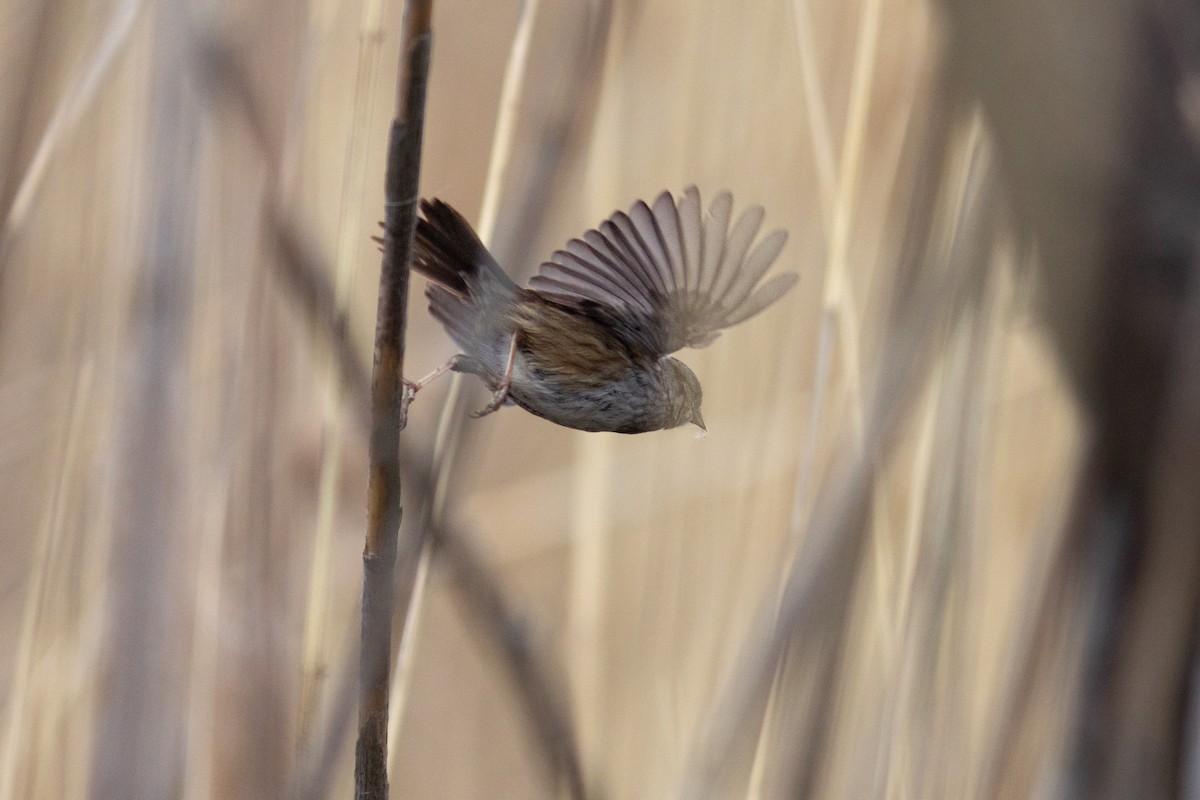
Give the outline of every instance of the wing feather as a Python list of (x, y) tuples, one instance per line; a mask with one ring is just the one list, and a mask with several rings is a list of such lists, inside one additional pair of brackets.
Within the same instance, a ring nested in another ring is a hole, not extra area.
[(723, 296), (717, 299), (720, 304), (732, 310), (737, 309), (746, 299), (781, 252), (787, 240), (787, 233), (782, 230), (775, 230), (762, 239), (749, 254), (735, 273), (732, 281)]
[(657, 275), (649, 256), (639, 242), (631, 220), (624, 212), (617, 212), (602, 225), (601, 231), (614, 245), (624, 258), (625, 262), (640, 273), (651, 292), (662, 295), (666, 294), (666, 286), (661, 276)]
[(754, 316), (783, 296), (799, 280), (794, 273), (781, 274), (758, 286), (783, 249), (788, 235), (782, 230), (773, 231), (754, 244), (765, 214), (760, 206), (742, 211), (731, 231), (732, 197), (728, 192), (718, 193), (704, 219), (700, 195), (695, 186), (686, 188), (677, 203), (668, 191), (657, 196), (652, 206), (638, 200), (627, 212), (616, 211), (596, 228), (571, 241), (543, 264), (529, 287), (560, 303), (595, 304), (583, 307), (612, 321), (616, 331), (634, 344), (666, 354), (685, 346), (702, 347), (714, 340), (723, 329)]
[(572, 239), (567, 245), (567, 251), (580, 262), (620, 287), (623, 294), (631, 304), (647, 312), (654, 310), (648, 300), (647, 292), (624, 271), (618, 267), (606, 256), (584, 240)]
[(677, 289), (672, 266), (666, 251), (662, 233), (658, 226), (654, 213), (643, 201), (638, 201), (630, 209), (629, 216), (634, 226), (634, 231), (648, 256), (654, 275), (661, 280), (664, 293), (669, 294)]
[(796, 284), (800, 277), (795, 273), (782, 273), (773, 277), (764, 284), (726, 318), (724, 327), (731, 327), (759, 313), (779, 299)]
[(686, 189), (679, 203), (678, 216), (681, 231), (680, 240), (683, 252), (682, 256), (684, 263), (683, 273), (685, 277), (684, 290), (698, 289), (701, 275), (703, 232), (703, 225), (701, 217), (701, 205), (699, 193), (695, 185)]
[[(599, 230), (588, 230), (583, 236), (583, 241), (599, 256), (606, 261), (608, 266), (613, 272), (621, 275), (633, 286), (639, 289), (646, 299), (648, 304), (655, 291), (653, 284), (649, 281), (636, 264), (630, 264), (616, 243)], [(606, 227), (606, 223), (601, 226), (602, 230)]]
[(680, 221), (675, 201), (669, 192), (664, 191), (656, 199), (653, 206), (653, 213), (671, 271), (674, 286), (677, 291), (686, 291), (688, 284), (686, 272), (686, 261), (684, 255)]
[(723, 298), (737, 276), (747, 252), (755, 237), (764, 215), (763, 209), (757, 205), (743, 211), (734, 226), (725, 243), (724, 254), (712, 287), (709, 293), (712, 298), (718, 302)]
[[(558, 269), (554, 276), (569, 278), (571, 284), (580, 290), (586, 291), (599, 302), (611, 307), (637, 307), (639, 301), (636, 294), (629, 294), (620, 282), (593, 268), (567, 251), (556, 251), (553, 255), (551, 261)], [(542, 291), (548, 276), (539, 273), (530, 282), (530, 288)]]
[(706, 294), (711, 291), (723, 258), (732, 206), (732, 197), (728, 191), (719, 193), (712, 203), (704, 229), (703, 261), (699, 291)]

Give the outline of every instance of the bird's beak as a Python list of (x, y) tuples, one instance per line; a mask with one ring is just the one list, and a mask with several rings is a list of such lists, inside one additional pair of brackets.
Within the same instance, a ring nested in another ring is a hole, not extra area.
[(689, 421), (701, 429), (701, 431), (706, 432), (707, 430), (699, 408), (695, 408), (692, 416)]

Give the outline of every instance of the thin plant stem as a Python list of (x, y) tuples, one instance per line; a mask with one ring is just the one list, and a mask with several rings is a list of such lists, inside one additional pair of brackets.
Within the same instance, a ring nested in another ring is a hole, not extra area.
[(54, 552), (62, 547), (64, 519), (70, 485), (69, 474), (76, 464), (80, 447), (81, 429), (86, 419), (84, 413), (92, 393), (93, 367), (91, 360), (84, 360), (75, 379), (64, 418), (71, 420), (60, 433), (62, 441), (55, 443), (56, 457), (50, 483), (52, 490), (38, 527), (34, 547), (34, 556), (28, 572), (29, 578), (20, 625), (20, 633), (12, 662), (14, 666), (12, 680), (6, 687), (10, 700), (3, 744), (0, 748), (0, 798), (8, 800), (17, 796), (22, 739), (20, 732), (28, 726), (36, 693), (33, 689), (37, 672), (36, 649), (44, 620), (51, 583), (49, 577)]
[[(343, 443), (346, 437), (344, 384), (336, 373), (340, 364), (346, 364), (365, 375), (358, 358), (351, 353), (348, 359), (325, 348), (318, 363), (323, 387), (321, 448), (317, 501), (303, 635), (298, 753), (305, 751), (329, 660), (331, 613), (330, 595), (334, 557), (335, 519), (339, 504), (338, 484), (342, 474)], [(363, 178), (367, 169), (367, 156), (377, 144), (377, 131), (371, 122), (377, 104), (378, 86), (383, 75), (383, 0), (371, 0), (362, 4), (352, 120), (348, 135), (338, 215), (337, 254), (334, 266), (332, 309), (339, 334), (332, 343), (333, 348), (349, 348), (347, 305), (359, 271), (360, 257)], [(327, 9), (316, 3), (310, 7), (310, 29), (305, 48), (305, 67), (297, 80), (292, 115), (298, 119), (308, 103), (313, 67), (314, 36)], [(298, 162), (299, 134), (292, 133), (300, 126), (288, 126), (290, 138), (281, 151), (277, 197), (288, 197)], [(354, 409), (362, 415), (370, 408), (368, 389)]]
[(51, 119), (38, 141), (35, 152), (10, 198), (0, 196), (0, 265), (16, 233), (22, 228), (45, 177), (47, 168), (52, 158), (59, 150), (67, 136), (76, 126), (90, 108), (116, 59), (123, 50), (142, 7), (140, 0), (122, 0), (115, 10), (92, 58), (76, 73), (57, 106)]
[[(406, 389), (402, 380), (411, 248), (415, 223), (425, 99), (431, 52), (431, 0), (412, 0), (406, 4), (404, 30), (401, 46), (395, 114), (390, 131), (385, 186), (385, 218), (371, 398), (371, 431), (369, 449), (368, 527), (363, 556), (363, 579), (359, 679), (359, 725), (355, 769), (355, 796), (361, 800), (387, 800), (387, 742), (392, 622), (395, 614), (405, 618), (407, 608), (396, 608), (395, 573), (401, 517), (401, 467), (399, 435), (405, 424)], [(421, 543), (422, 529), (413, 526), (404, 545), (400, 595), (407, 605)]]
[(161, 3), (155, 14), (145, 170), (147, 209), (134, 292), (149, 302), (131, 304), (129, 326), (121, 369), (122, 395), (118, 423), (119, 465), (114, 472), (115, 535), (110, 550), (107, 641), (109, 646), (102, 684), (105, 688), (95, 719), (95, 746), (91, 755), (90, 791), (95, 797), (159, 797), (176, 795), (183, 775), (186, 727), (184, 698), (176, 692), (176, 669), (184, 669), (178, 634), (194, 617), (192, 598), (176, 590), (181, 582), (195, 580), (186, 519), (193, 488), (185, 478), (190, 449), (184, 435), (195, 400), (186, 385), (182, 365), (187, 365), (191, 332), (187, 322), (192, 310), (201, 121), (203, 109), (190, 90), (186, 64), (178, 55), (190, 46), (191, 34), (182, 2)]

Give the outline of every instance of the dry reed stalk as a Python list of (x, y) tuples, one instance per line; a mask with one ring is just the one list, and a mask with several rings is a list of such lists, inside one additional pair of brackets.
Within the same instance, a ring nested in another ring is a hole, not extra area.
[(598, 789), (590, 795), (584, 783), (584, 774), (570, 718), (565, 709), (561, 681), (549, 671), (530, 642), (528, 635), (494, 580), (489, 577), (488, 568), (470, 546), (470, 538), (461, 532), (452, 533), (442, 524), (431, 522), (431, 532), (437, 553), (446, 564), (458, 588), (456, 596), (466, 607), (467, 618), (478, 626), (496, 648), (524, 706), (551, 776), (562, 782), (561, 790), (572, 800), (585, 800), (590, 796), (604, 796)]
[(93, 377), (92, 363), (85, 360), (76, 376), (71, 391), (64, 395), (65, 407), (58, 417), (69, 421), (58, 432), (53, 447), (57, 457), (51, 461), (52, 474), (47, 477), (52, 488), (37, 530), (33, 561), (29, 570), (19, 638), (14, 655), (14, 676), (7, 692), (9, 703), (7, 724), (0, 756), (0, 798), (14, 798), (21, 781), (22, 768), (37, 767), (36, 762), (27, 754), (24, 765), (20, 750), (24, 734), (32, 728), (33, 705), (42, 693), (34, 688), (38, 682), (36, 669), (37, 651), (50, 635), (47, 604), (53, 592), (64, 588), (52, 579), (56, 567), (61, 570), (62, 552), (70, 543), (66, 541), (65, 520), (71, 488), (70, 475), (77, 468), (85, 410), (91, 400)]
[[(336, 481), (340, 471), (341, 414), (337, 411), (344, 395), (355, 416), (356, 432), (370, 430), (371, 383), (350, 333), (346, 298), (357, 260), (355, 242), (358, 237), (358, 218), (345, 210), (356, 206), (348, 200), (354, 176), (362, 175), (362, 155), (367, 145), (357, 139), (347, 154), (346, 177), (343, 189), (339, 258), (334, 267), (325, 264), (290, 211), (287, 199), (295, 147), (285, 144), (281, 154), (272, 146), (260, 100), (256, 97), (245, 64), (226, 41), (207, 36), (197, 50), (199, 72), (218, 100), (230, 101), (239, 119), (245, 124), (267, 170), (266, 227), (277, 257), (272, 260), (286, 290), (324, 345), (322, 366), (333, 371), (333, 384), (327, 387), (322, 417), (324, 446), (318, 471), (317, 512), (303, 632), (301, 639), (301, 677), (296, 764), (288, 780), (288, 798), (323, 798), (332, 779), (334, 763), (349, 720), (355, 673), (351, 663), (352, 649), (347, 648), (336, 669), (329, 669), (324, 619), (329, 614), (328, 591)], [(356, 96), (360, 101), (374, 94), (361, 83), (375, 84), (373, 64), (379, 57), (379, 36), (365, 35), (360, 38), (360, 74)], [(318, 706), (319, 685), (329, 673), (338, 679), (323, 717)], [(369, 102), (356, 102), (352, 137), (368, 128), (363, 117)], [(364, 26), (379, 25), (377, 7), (364, 8)], [(294, 116), (299, 116), (303, 105), (305, 80), (298, 82)]]
[(520, 4), (515, 32), (504, 76), (495, 131), (493, 137), (486, 182), (479, 217), (477, 232), (485, 245), (493, 242), (508, 165), (512, 156), (519, 111), (525, 85), (532, 36), (538, 16), (539, 0), (523, 0)]
[[(3, 264), (12, 241), (22, 227), (44, 180), (46, 169), (66, 138), (88, 111), (105, 81), (117, 55), (122, 51), (141, 9), (141, 0), (122, 0), (113, 13), (108, 27), (104, 32), (91, 59), (75, 73), (71, 82), (63, 94), (47, 127), (38, 138), (35, 150), (19, 181), (6, 181), (4, 195), (0, 197), (0, 275), (3, 275)], [(24, 105), (28, 107), (37, 81), (30, 80), (25, 83), (27, 96)], [(20, 140), (14, 139), (14, 148)], [(28, 118), (28, 108), (23, 115)]]
[(154, 67), (150, 101), (154, 126), (151, 132), (147, 195), (151, 198), (135, 291), (145, 302), (133, 303), (129, 350), (121, 379), (128, 392), (119, 411), (121, 451), (116, 481), (116, 534), (110, 553), (110, 630), (106, 669), (109, 679), (97, 714), (90, 789), (101, 797), (167, 796), (180, 779), (184, 732), (182, 699), (174, 690), (174, 678), (184, 666), (178, 633), (193, 613), (187, 595), (173, 590), (190, 582), (191, 563), (186, 557), (185, 520), (192, 494), (184, 479), (186, 457), (187, 391), (179, 365), (186, 364), (191, 271), (194, 266), (192, 219), (197, 188), (197, 153), (200, 110), (188, 90), (187, 65), (177, 57), (188, 45), (184, 8), (170, 2), (156, 9)]
[[(363, 556), (362, 624), (360, 638), (359, 732), (356, 748), (355, 793), (362, 800), (386, 800), (388, 794), (387, 743), (392, 623), (397, 614), (404, 619), (423, 539), (422, 530), (414, 528), (405, 543), (398, 579), (395, 573), (401, 517), (401, 469), (399, 435), (405, 424), (406, 402), (403, 369), (411, 247), (416, 217), (425, 98), (431, 53), (431, 0), (411, 0), (406, 2), (395, 110), (388, 147), (383, 247), (372, 384), (368, 524)], [(394, 603), (397, 579), (405, 605), (397, 608)]]
[[(22, 18), (18, 12), (10, 12), (7, 19), (13, 30), (18, 30), (23, 34), (24, 48), (13, 47), (5, 55), (8, 60), (6, 66), (14, 74), (13, 78), (21, 88), (11, 108), (11, 119), (0, 121), (6, 127), (5, 146), (0, 152), (0, 266), (7, 248), (2, 242), (10, 238), (2, 232), (9, 227), (7, 221), (11, 214), (13, 200), (23, 180), (18, 177), (22, 159), (28, 159), (34, 133), (31, 129), (36, 101), (42, 89), (41, 82), (50, 54), (49, 38), (53, 27), (53, 10), (48, 3), (30, 4), (23, 9), (28, 17)], [(23, 56), (25, 62), (18, 74), (16, 59)]]
[[(812, 143), (813, 159), (818, 179), (819, 207), (822, 213), (826, 234), (832, 241), (834, 209), (838, 202), (837, 193), (836, 160), (830, 128), (829, 115), (823, 95), (822, 83), (816, 60), (816, 33), (814, 29), (808, 0), (794, 0), (792, 5), (801, 70), (804, 106)], [(859, 48), (864, 45), (860, 36)]]
[[(603, 710), (607, 693), (604, 683), (604, 637), (612, 561), (610, 535), (614, 489), (612, 469), (613, 442), (609, 436), (587, 436), (576, 440), (571, 489), (572, 506), (568, 612), (566, 653), (572, 703), (580, 747), (590, 784), (599, 784), (604, 778)], [(594, 75), (594, 107), (602, 103), (601, 88), (614, 85), (628, 28), (621, 16), (631, 12), (624, 6), (611, 7), (607, 9), (604, 41), (596, 43)], [(605, 167), (613, 162), (616, 145), (605, 140), (613, 137), (611, 124), (592, 130), (590, 146), (597, 154), (590, 159), (584, 184), (589, 195), (606, 198), (615, 196), (616, 171)], [(590, 212), (594, 204), (585, 204)]]
[[(967, 353), (978, 348), (984, 332), (980, 317), (993, 311), (988, 297), (983, 297), (974, 313), (966, 315), (936, 356), (926, 395), (918, 405), (916, 438), (909, 467), (896, 470), (910, 478), (901, 557), (889, 567), (896, 573), (894, 589), (886, 599), (892, 621), (881, 667), (894, 681), (886, 688), (879, 721), (883, 751), (873, 791), (892, 786), (901, 765), (909, 765), (909, 772), (922, 773), (911, 768), (913, 740), (900, 734), (908, 720), (931, 714), (936, 697), (930, 679), (935, 670), (943, 617), (948, 611), (946, 595), (951, 557), (962, 531), (971, 529), (961, 523), (954, 532), (949, 530), (959, 492), (966, 490), (963, 444), (972, 432), (971, 398), (978, 385), (968, 378), (968, 365), (983, 366), (981, 359), (967, 360)], [(948, 224), (957, 240), (966, 226), (968, 235), (979, 236), (969, 225), (979, 226), (979, 213), (972, 210), (989, 178), (988, 161), (977, 122), (970, 122), (962, 135), (956, 136), (949, 156), (964, 153), (966, 165), (948, 171), (945, 188)], [(954, 252), (944, 259), (960, 257), (962, 246), (951, 242), (945, 248)], [(930, 749), (916, 742), (918, 752)]]
[[(317, 505), (302, 646), (302, 668), (298, 753), (305, 753), (308, 736), (315, 722), (319, 697), (334, 647), (327, 639), (331, 612), (330, 592), (334, 563), (334, 535), (344, 438), (344, 408), (348, 399), (358, 414), (367, 415), (370, 407), (369, 382), (349, 335), (348, 310), (351, 288), (357, 276), (362, 235), (360, 198), (367, 157), (375, 142), (374, 110), (380, 80), (384, 35), (383, 0), (362, 3), (351, 123), (343, 170), (332, 295), (306, 307), (331, 318), (313, 327), (334, 331), (330, 348), (323, 349), (319, 370), (322, 376), (321, 439)], [(288, 197), (288, 176), (295, 158), (287, 158), (295, 148), (285, 147), (278, 197)], [(314, 6), (309, 14), (332, 13), (328, 3)], [(297, 87), (298, 108), (307, 98), (302, 86)], [(283, 267), (305, 257), (300, 250)], [(324, 275), (314, 263), (307, 274)], [(340, 371), (346, 369), (350, 384), (340, 378)], [(401, 712), (392, 705), (393, 718)], [(286, 222), (276, 229), (287, 229)]]
[(1017, 628), (999, 687), (988, 712), (982, 763), (979, 768), (974, 794), (984, 800), (1005, 797), (1004, 774), (1011, 769), (1014, 754), (1031, 705), (1036, 699), (1035, 690), (1038, 677), (1050, 671), (1054, 634), (1063, 624), (1064, 609), (1070, 608), (1069, 598), (1078, 582), (1073, 556), (1077, 544), (1065, 533), (1071, 528), (1063, 522), (1062, 508), (1052, 508), (1045, 516), (1035, 538), (1038, 543), (1023, 581), (1019, 608), (1016, 614)]
[(1146, 765), (1162, 768), (1156, 784), (1182, 795), (1189, 767), (1195, 771), (1200, 753), (1187, 737), (1188, 713), (1196, 713), (1197, 627), (1200, 616), (1200, 505), (1197, 501), (1195, 479), (1200, 473), (1200, 336), (1200, 288), (1193, 286), (1179, 321), (1178, 340), (1164, 400), (1164, 423), (1155, 463), (1148, 515), (1156, 534), (1140, 555), (1145, 561), (1143, 582), (1134, 586), (1127, 604), (1131, 620), (1116, 661), (1112, 705), (1122, 716), (1122, 729), (1114, 734), (1112, 746), (1122, 754), (1117, 789), (1136, 783)]
[[(954, 246), (919, 280), (927, 286), (915, 289), (909, 308), (900, 310), (893, 335), (904, 336), (928, 298), (929, 285), (946, 284), (931, 291), (941, 293), (948, 307), (938, 313), (941, 318), (917, 335), (929, 336), (915, 353), (917, 369), (931, 372), (936, 364), (948, 357), (947, 346), (967, 341), (962, 327), (978, 316), (986, 298), (988, 268), (995, 238), (995, 190), (985, 168), (981, 168), (978, 175), (972, 175), (961, 207), (955, 207), (953, 223), (957, 229)], [(926, 605), (916, 617), (920, 624), (902, 620), (893, 652), (899, 663), (884, 664), (893, 680), (899, 680), (900, 701), (909, 693), (928, 692), (938, 645), (936, 617), (948, 607), (944, 590), (949, 580), (948, 520), (956, 492), (943, 489), (938, 516), (923, 533), (926, 562), (920, 588)], [(785, 796), (812, 796), (819, 788), (827, 750), (837, 721), (833, 708), (840, 676), (846, 673), (843, 638), (848, 632), (848, 616), (832, 633), (834, 646), (817, 668), (824, 670), (816, 685), (826, 687), (817, 697), (816, 711), (797, 723), (801, 733), (792, 739), (794, 746), (783, 751), (801, 753), (797, 766), (785, 784)], [(906, 411), (913, 399), (918, 382), (929, 383), (924, 374), (910, 385), (870, 396), (877, 404), (883, 396)], [(845, 612), (835, 595), (824, 595), (825, 613), (835, 618)], [(908, 359), (885, 345), (880, 371), (888, 372), (892, 358)], [(884, 460), (895, 457), (893, 450), (877, 450), (875, 472), (883, 471)], [(803, 643), (808, 637), (800, 631), (793, 631), (793, 643)], [(917, 715), (928, 713), (929, 705), (913, 705)], [(927, 780), (933, 769), (916, 773)], [(896, 743), (884, 734), (884, 746)], [(866, 565), (859, 564), (859, 581)], [(880, 785), (892, 786), (885, 776)], [(879, 419), (880, 409), (875, 405), (875, 419)], [(919, 796), (928, 796), (930, 792), (917, 790)], [(885, 754), (883, 764), (893, 763)]]
[(515, 266), (514, 281), (525, 279), (541, 254), (534, 252), (538, 234), (547, 218), (551, 216), (565, 187), (569, 193), (573, 188), (565, 186), (563, 168), (571, 166), (571, 156), (577, 154), (591, 131), (604, 73), (603, 61), (607, 53), (614, 10), (614, 0), (589, 0), (585, 8), (586, 19), (583, 27), (572, 35), (558, 40), (557, 60), (567, 62), (563, 69), (565, 77), (558, 85), (551, 107), (540, 122), (533, 144), (527, 147), (535, 156), (522, 181), (512, 177), (505, 192), (509, 224), (495, 231), (488, 245), (504, 262)]
[(214, 465), (205, 489), (197, 535), (196, 621), (192, 633), (188, 694), (186, 773), (183, 795), (184, 800), (203, 800), (213, 795), (217, 767), (215, 727), (217, 686), (222, 673), (219, 642), (221, 599), (221, 565), (230, 497), (230, 483), (227, 464), (222, 459)]
[[(817, 428), (824, 415), (825, 389), (830, 384), (831, 352), (840, 349), (846, 387), (851, 403), (851, 417), (856, 435), (861, 437), (863, 422), (861, 318), (849, 282), (847, 255), (855, 215), (875, 74), (881, 11), (879, 0), (868, 0), (861, 14), (855, 45), (846, 133), (839, 155), (835, 155), (814, 53), (810, 14), (806, 0), (794, 0), (793, 9), (803, 82), (803, 99), (810, 130), (826, 239), (827, 256), (823, 276), (822, 322), (817, 347), (816, 371), (812, 385), (817, 389), (810, 410), (808, 431), (801, 446), (801, 462), (810, 466), (799, 471), (793, 497), (793, 540), (799, 539), (801, 528), (800, 514), (806, 509)], [(772, 744), (773, 710), (784, 666), (781, 660), (771, 684), (757, 740), (748, 791), (752, 797), (761, 794), (766, 776), (767, 753)], [(876, 486), (871, 502), (878, 508), (884, 487)], [(886, 514), (873, 514), (873, 525), (886, 525)], [(885, 538), (882, 531), (872, 541), (879, 542)]]
[[(914, 485), (910, 502), (923, 509), (924, 518), (913, 532), (917, 546), (908, 582), (901, 585), (904, 615), (897, 618), (900, 659), (887, 702), (890, 717), (882, 738), (890, 749), (885, 764), (915, 796), (965, 796), (971, 766), (971, 748), (954, 760), (947, 757), (956, 743), (946, 732), (970, 731), (961, 702), (971, 678), (962, 667), (964, 626), (968, 609), (968, 556), (979, 521), (975, 498), (986, 484), (981, 453), (987, 415), (984, 399), (993, 362), (985, 356), (997, 330), (1002, 308), (995, 298), (998, 269), (989, 269), (978, 305), (967, 313), (944, 347), (940, 382), (934, 385), (940, 399), (936, 426), (927, 426), (922, 433), (936, 469)], [(974, 254), (981, 266), (994, 264), (997, 218), (991, 161), (976, 119), (964, 121), (967, 128), (953, 149), (967, 158), (948, 188), (952, 235), (949, 245), (956, 253)], [(974, 237), (978, 242), (957, 242), (963, 236)], [(889, 776), (881, 776), (880, 785), (890, 785)], [(972, 208), (981, 203), (992, 203), (992, 207)]]

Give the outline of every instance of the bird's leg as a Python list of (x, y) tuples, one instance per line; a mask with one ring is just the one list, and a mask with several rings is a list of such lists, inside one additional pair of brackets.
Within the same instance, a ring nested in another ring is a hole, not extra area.
[(496, 411), (503, 406), (508, 397), (511, 386), (517, 348), (517, 338), (518, 334), (514, 332), (511, 338), (504, 377), (494, 390), (492, 400), (481, 410), (472, 414), (472, 418), (479, 418)]
[(401, 403), (401, 428), (406, 424), (408, 408), (418, 391), (443, 374), (470, 359), (464, 354), (457, 354), (428, 374), (414, 382), (402, 378), (403, 384)]
[(437, 378), (456, 367), (469, 357), (463, 354), (457, 354), (425, 376), (414, 382), (406, 379), (404, 381), (405, 387), (410, 395), (414, 395), (420, 390)]

